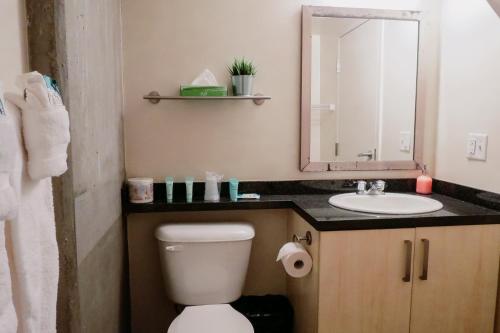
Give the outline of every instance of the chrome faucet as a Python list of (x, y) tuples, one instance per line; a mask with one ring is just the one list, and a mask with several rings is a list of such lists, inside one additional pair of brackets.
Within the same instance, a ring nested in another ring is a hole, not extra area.
[(385, 194), (384, 190), (386, 185), (385, 181), (381, 180), (374, 181), (369, 183), (370, 187), (367, 191), (367, 188), (366, 190), (367, 182), (362, 180), (357, 182), (357, 194), (360, 195), (383, 195)]

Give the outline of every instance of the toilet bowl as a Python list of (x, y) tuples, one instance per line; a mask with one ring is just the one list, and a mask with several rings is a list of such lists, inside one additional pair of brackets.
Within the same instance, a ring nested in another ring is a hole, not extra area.
[(253, 333), (254, 331), (248, 319), (228, 304), (241, 296), (246, 276), (252, 243), (255, 233), (253, 226), (247, 223), (210, 223), (188, 223), (166, 224), (157, 228), (155, 234), (158, 241), (164, 285), (167, 295), (174, 303), (186, 305), (184, 310), (170, 325), (168, 333)]
[(254, 333), (253, 327), (246, 317), (234, 309), (228, 304), (217, 304), (215, 305), (187, 306), (179, 316), (174, 319), (168, 330), (168, 333), (193, 333), (197, 332), (210, 333)]

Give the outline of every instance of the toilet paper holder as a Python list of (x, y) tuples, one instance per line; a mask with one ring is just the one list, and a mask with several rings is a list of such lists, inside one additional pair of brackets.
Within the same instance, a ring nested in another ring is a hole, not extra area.
[(305, 235), (306, 236), (302, 236), (295, 234), (293, 235), (292, 240), (294, 242), (300, 242), (305, 241), (307, 245), (311, 245), (312, 243), (312, 235), (310, 231), (307, 231)]

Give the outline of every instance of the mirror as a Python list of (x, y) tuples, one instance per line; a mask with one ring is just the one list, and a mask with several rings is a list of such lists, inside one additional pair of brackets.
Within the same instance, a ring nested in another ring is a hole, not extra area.
[(414, 13), (390, 11), (307, 6), (303, 8), (302, 127), (302, 139), (301, 166), (303, 171), (343, 170), (416, 169), (416, 154), (419, 147), (415, 144), (417, 128), (416, 119), (419, 40), (419, 20)]

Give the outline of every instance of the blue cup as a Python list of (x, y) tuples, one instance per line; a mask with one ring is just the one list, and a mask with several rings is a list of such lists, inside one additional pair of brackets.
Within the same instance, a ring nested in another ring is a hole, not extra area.
[(229, 188), (230, 200), (234, 202), (236, 202), (238, 198), (238, 187), (239, 183), (238, 179), (234, 178), (230, 178), (232, 179), (229, 179)]
[(193, 189), (193, 187), (194, 177), (187, 177), (185, 178), (186, 192), (186, 202), (188, 203), (192, 203)]
[(174, 178), (172, 177), (167, 177), (165, 178), (166, 188), (166, 193), (167, 203), (172, 203), (173, 201), (173, 192)]

